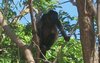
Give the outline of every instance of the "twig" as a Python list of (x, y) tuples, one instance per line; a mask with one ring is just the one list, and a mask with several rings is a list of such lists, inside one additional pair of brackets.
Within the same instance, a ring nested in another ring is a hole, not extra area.
[(74, 27), (75, 28), (71, 28), (73, 29), (70, 31), (70, 36), (74, 33), (79, 23), (80, 22), (77, 22)]

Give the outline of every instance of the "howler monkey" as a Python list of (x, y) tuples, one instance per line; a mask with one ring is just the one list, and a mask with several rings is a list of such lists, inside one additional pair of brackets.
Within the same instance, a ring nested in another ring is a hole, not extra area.
[[(38, 35), (40, 39), (40, 46), (41, 52), (45, 55), (47, 50), (49, 50), (51, 46), (52, 46), (56, 39), (58, 35), (57, 27), (58, 28), (65, 40), (65, 41), (69, 41), (70, 37), (66, 35), (66, 34), (60, 21), (58, 18), (58, 13), (56, 11), (52, 10), (51, 10), (47, 13), (42, 15), (41, 19), (38, 23), (38, 27), (37, 25), (38, 29), (37, 27), (38, 33)], [(43, 57), (40, 53), (40, 57), (43, 58)]]

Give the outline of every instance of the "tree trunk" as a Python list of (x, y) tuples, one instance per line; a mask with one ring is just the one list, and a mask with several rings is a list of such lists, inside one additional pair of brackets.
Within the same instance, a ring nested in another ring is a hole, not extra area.
[(76, 0), (77, 4), (78, 14), (78, 18), (80, 29), (80, 38), (82, 46), (83, 53), (83, 57), (84, 63), (94, 63), (95, 53), (95, 38), (93, 26), (92, 24), (93, 24), (92, 20), (93, 22), (92, 18), (93, 20), (93, 11), (89, 9), (92, 8), (88, 5), (90, 4), (87, 4), (87, 1), (89, 0)]
[(97, 23), (98, 27), (97, 25), (98, 29), (98, 39), (99, 45), (98, 49), (99, 55), (99, 63), (100, 63), (100, 0), (97, 0)]

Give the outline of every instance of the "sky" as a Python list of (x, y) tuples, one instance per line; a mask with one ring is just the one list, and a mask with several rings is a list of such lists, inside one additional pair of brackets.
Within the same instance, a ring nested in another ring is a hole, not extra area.
[[(77, 16), (78, 14), (77, 15), (77, 10), (76, 6), (74, 6), (69, 2), (66, 3), (61, 5), (62, 6), (62, 10), (63, 10), (67, 12), (72, 16)], [(60, 4), (61, 3), (69, 0), (59, 0)], [(58, 8), (58, 10), (59, 10), (59, 9)]]
[[(74, 6), (69, 2), (66, 3), (61, 5), (62, 7), (63, 8), (58, 8), (57, 11), (62, 10), (66, 12), (72, 17), (78, 17), (77, 9), (76, 6)], [(71, 24), (75, 24), (77, 22), (74, 20), (69, 23)], [(59, 0), (60, 3), (67, 1), (70, 1), (68, 0)]]

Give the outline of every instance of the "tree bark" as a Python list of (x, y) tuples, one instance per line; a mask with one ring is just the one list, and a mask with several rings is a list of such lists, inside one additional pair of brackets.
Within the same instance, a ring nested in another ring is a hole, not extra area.
[(94, 11), (89, 9), (92, 7), (88, 6), (91, 4), (88, 4), (87, 0), (76, 0), (77, 4), (78, 14), (78, 18), (80, 29), (80, 38), (82, 46), (83, 53), (83, 57), (84, 63), (94, 63), (95, 53), (95, 36), (93, 26), (92, 24), (93, 24), (92, 20), (93, 22), (92, 18), (93, 20), (93, 12), (91, 11)]
[(28, 63), (35, 63), (34, 59), (31, 52), (23, 43), (23, 41), (18, 38), (11, 30), (11, 29), (7, 24), (3, 18), (3, 16), (1, 12), (0, 13), (0, 27), (1, 25), (4, 30), (7, 36), (9, 36), (12, 41), (15, 42), (18, 47), (23, 50), (24, 53)]
[(36, 50), (36, 63), (39, 63), (40, 54), (39, 43), (39, 38), (37, 34), (36, 19), (35, 15), (36, 13), (34, 9), (33, 10), (32, 0), (28, 0), (29, 7), (30, 13), (31, 18), (32, 28), (33, 35), (32, 42), (36, 44), (37, 49)]
[(98, 34), (98, 40), (99, 44), (98, 48), (99, 56), (99, 63), (100, 63), (100, 0), (97, 0), (97, 22)]

